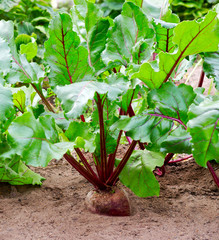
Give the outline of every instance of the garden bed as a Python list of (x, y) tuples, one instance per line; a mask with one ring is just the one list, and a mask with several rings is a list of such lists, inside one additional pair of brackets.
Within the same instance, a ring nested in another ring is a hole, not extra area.
[[(110, 217), (93, 214), (87, 211), (85, 207), (84, 200), (88, 191), (92, 189), (92, 185), (87, 182), (78, 172), (71, 168), (67, 161), (63, 159), (59, 161), (52, 161), (47, 168), (40, 168), (34, 169), (47, 179), (42, 187), (26, 186), (11, 186), (7, 184), (0, 183), (0, 239), (5, 240), (10, 240), (14, 239), (19, 240), (46, 240), (50, 239), (59, 240), (79, 239), (88, 240), (112, 240), (154, 239), (159, 240), (169, 239), (192, 240), (217, 240), (219, 232), (218, 223), (219, 219), (218, 212), (218, 200), (219, 192), (208, 170), (200, 167), (192, 160), (186, 162), (178, 163), (173, 166), (167, 166), (167, 171), (165, 177), (158, 177), (161, 187), (160, 197), (139, 198), (133, 194), (127, 189), (129, 194), (132, 206), (132, 215), (129, 217)], [(213, 164), (217, 174), (219, 174), (218, 166)], [(119, 154), (123, 154), (124, 146), (120, 149)]]

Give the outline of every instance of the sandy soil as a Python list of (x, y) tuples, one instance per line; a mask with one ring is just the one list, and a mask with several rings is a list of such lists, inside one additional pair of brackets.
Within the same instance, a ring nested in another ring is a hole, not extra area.
[[(173, 166), (168, 166), (166, 175), (163, 177), (158, 177), (161, 187), (160, 197), (138, 198), (128, 190), (132, 206), (132, 216), (128, 217), (111, 217), (92, 214), (86, 210), (84, 202), (86, 195), (93, 187), (77, 173), (64, 159), (57, 161), (52, 161), (50, 165), (46, 168), (38, 168), (34, 170), (47, 178), (42, 187), (24, 186), (13, 186), (3, 183), (0, 184), (0, 240), (46, 240), (50, 239), (59, 240), (103, 240), (131, 240), (136, 239), (143, 240), (147, 239), (152, 240), (180, 239), (181, 240), (218, 240), (219, 232), (219, 221), (218, 200), (219, 192), (208, 170), (200, 167), (192, 161), (178, 163)], [(219, 175), (219, 170), (217, 165), (213, 165), (216, 171)], [(121, 148), (119, 153), (123, 154), (123, 148)]]

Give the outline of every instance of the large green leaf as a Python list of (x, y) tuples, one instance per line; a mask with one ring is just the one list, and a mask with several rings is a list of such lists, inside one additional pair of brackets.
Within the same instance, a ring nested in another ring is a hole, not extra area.
[(93, 67), (97, 71), (104, 69), (105, 65), (102, 60), (101, 54), (104, 49), (107, 36), (108, 29), (110, 25), (109, 20), (103, 18), (103, 14), (101, 10), (95, 4), (88, 1), (82, 0), (75, 0), (74, 5), (72, 9), (73, 29), (77, 32), (80, 37), (82, 42), (84, 42), (87, 47), (88, 51), (88, 55), (89, 65)]
[(72, 23), (71, 18), (67, 13), (63, 13), (59, 14), (53, 18), (50, 24), (49, 34), (50, 34), (49, 40), (45, 42), (45, 58), (49, 64), (51, 68), (50, 78), (52, 87), (53, 86), (70, 84), (72, 83), (81, 81), (90, 76), (92, 72), (88, 64), (88, 52), (86, 48), (82, 46), (79, 46), (80, 40), (76, 33), (72, 29)]
[(8, 12), (15, 6), (19, 4), (20, 0), (1, 0), (0, 3), (0, 10), (2, 10)]
[(134, 63), (139, 64), (144, 61), (150, 58), (151, 54), (151, 47), (153, 43), (153, 38), (154, 32), (150, 27), (149, 22), (147, 18), (144, 14), (139, 7), (130, 2), (124, 4), (122, 12), (119, 16), (114, 19), (114, 25), (109, 33), (109, 37), (107, 40), (107, 45), (105, 50), (102, 55), (103, 59), (106, 64), (113, 63), (116, 65), (118, 64), (126, 66), (130, 63)]
[(55, 122), (50, 116), (45, 116), (35, 119), (32, 113), (26, 111), (22, 116), (18, 117), (13, 121), (8, 130), (9, 134), (8, 140), (11, 142), (12, 148), (11, 152), (7, 153), (6, 152), (6, 156), (12, 153), (16, 153), (22, 156), (25, 163), (34, 166), (47, 166), (50, 160), (54, 159), (60, 159), (63, 155), (68, 149), (72, 149), (73, 144), (68, 142), (59, 142), (59, 138), (58, 133), (56, 129)]
[(0, 133), (5, 131), (6, 130), (9, 123), (10, 123), (10, 119), (13, 120), (14, 112), (13, 104), (12, 91), (11, 93), (10, 89), (6, 88), (1, 85), (0, 86)]
[(174, 70), (177, 66), (186, 56), (196, 54), (202, 52), (206, 52), (217, 51), (219, 42), (218, 25), (217, 11), (210, 11), (203, 20), (195, 21), (186, 21), (179, 24), (175, 27), (174, 32), (173, 42), (178, 45), (178, 50), (171, 53), (160, 52), (158, 56), (157, 62), (147, 63), (143, 63), (140, 68), (139, 72), (132, 75), (132, 78), (138, 78), (144, 82), (150, 89), (159, 88), (163, 82), (168, 81), (172, 74)]
[(120, 74), (116, 75), (113, 75), (106, 80), (109, 82), (86, 81), (73, 84), (69, 86), (58, 86), (55, 91), (56, 91), (58, 97), (61, 101), (63, 107), (66, 113), (67, 117), (76, 118), (82, 114), (86, 107), (88, 100), (93, 99), (96, 92), (103, 94), (107, 93), (109, 100), (115, 100), (118, 96), (127, 91), (130, 83), (125, 77)]
[(0, 54), (1, 52), (0, 57), (0, 72), (2, 72), (4, 76), (5, 75), (9, 72), (11, 65), (11, 58), (10, 49), (7, 42), (3, 39), (0, 36)]
[(182, 127), (178, 127), (177, 129), (170, 133), (170, 135), (162, 142), (161, 147), (161, 151), (163, 152), (170, 153), (185, 153), (190, 154), (191, 152), (191, 141), (190, 143), (191, 138), (190, 134), (183, 128)]
[[(173, 83), (169, 82), (164, 84), (160, 89), (155, 89), (151, 91), (148, 95), (148, 104), (150, 109), (137, 116), (131, 118), (125, 117), (122, 118), (113, 125), (111, 129), (118, 129), (126, 131), (126, 134), (131, 137), (135, 140), (139, 140), (142, 142), (148, 142), (147, 148), (154, 151), (159, 151), (161, 147), (162, 142), (166, 140), (167, 136), (172, 135), (177, 128), (174, 127), (174, 122), (181, 125), (186, 129), (186, 124), (188, 120), (187, 112), (189, 107), (193, 102), (196, 96), (192, 89), (192, 87), (184, 84), (182, 84), (177, 87)], [(183, 142), (179, 135), (173, 144), (179, 143), (183, 144), (188, 145), (187, 141)], [(188, 149), (185, 145), (183, 149)]]
[[(162, 154), (148, 151), (144, 150), (145, 151), (134, 151), (121, 173), (119, 177), (121, 182), (126, 186), (132, 190), (137, 196), (142, 197), (155, 196), (159, 196), (160, 188), (159, 184), (154, 175), (153, 172), (156, 166), (162, 166), (164, 162), (164, 157)], [(116, 159), (116, 165), (118, 165), (120, 160)]]
[(152, 0), (154, 1), (148, 0), (127, 0), (127, 2), (132, 2), (136, 4), (137, 6), (141, 7), (145, 14), (151, 18), (155, 18), (159, 19), (160, 18), (165, 14), (168, 9), (169, 3), (169, 1), (163, 0)]
[(21, 185), (28, 184), (37, 185), (41, 185), (43, 180), (46, 180), (38, 174), (30, 170), (21, 160), (20, 156), (16, 155), (15, 155), (11, 158), (2, 159), (0, 155), (0, 182), (7, 182), (11, 184), (12, 185)]
[[(18, 55), (16, 48), (16, 45), (14, 41), (14, 26), (12, 21), (6, 21), (2, 20), (1, 22), (0, 20), (0, 38), (4, 39), (4, 41), (0, 41), (0, 55), (4, 54), (7, 48), (9, 47), (5, 46), (5, 40), (6, 42), (10, 48), (10, 54), (6, 54), (6, 63), (7, 61), (8, 63), (9, 59), (13, 62), (10, 66), (10, 71), (7, 68), (7, 72), (9, 72), (7, 76), (7, 80), (11, 83), (13, 84), (17, 82), (32, 83), (40, 83), (44, 77), (44, 72), (41, 67), (37, 64), (33, 62), (29, 63), (24, 55)], [(0, 64), (0, 71), (5, 71), (5, 64)]]
[(214, 159), (219, 163), (219, 100), (217, 99), (211, 100), (207, 99), (198, 105), (192, 104), (189, 110), (189, 115), (188, 130), (192, 137), (192, 150), (195, 161), (201, 166), (206, 167), (207, 162)]
[(216, 52), (206, 53), (204, 55), (203, 69), (205, 73), (208, 77), (213, 77), (216, 85), (217, 90), (219, 90), (219, 57), (219, 51)]
[(175, 43), (173, 43), (173, 39), (172, 41), (174, 35), (173, 34), (174, 29), (176, 26), (176, 24), (171, 23), (164, 23), (158, 20), (153, 23), (156, 33), (156, 40), (157, 44), (156, 47), (156, 52), (159, 53), (160, 51), (164, 52), (168, 52), (173, 53), (176, 48), (177, 47)]

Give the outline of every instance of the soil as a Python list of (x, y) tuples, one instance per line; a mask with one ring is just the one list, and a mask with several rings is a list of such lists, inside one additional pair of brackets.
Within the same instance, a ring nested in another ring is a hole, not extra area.
[[(30, 186), (14, 186), (4, 183), (0, 183), (0, 240), (102, 240), (189, 240), (219, 240), (219, 218), (218, 203), (219, 191), (214, 182), (208, 170), (199, 166), (192, 160), (175, 164), (166, 168), (166, 176), (157, 178), (161, 184), (160, 197), (156, 197), (140, 198), (134, 195), (130, 190), (126, 189), (129, 195), (132, 207), (132, 215), (129, 217), (110, 217), (101, 215), (93, 214), (86, 210), (84, 200), (87, 194), (93, 187), (63, 159), (59, 161), (54, 160), (45, 168), (35, 168), (34, 170), (42, 175), (46, 179), (42, 187)], [(196, 83), (199, 77), (199, 72), (189, 80)], [(123, 156), (125, 145), (119, 149), (119, 154)], [(212, 164), (218, 176), (219, 174), (218, 165)]]
[[(26, 186), (14, 186), (4, 183), (0, 183), (0, 240), (46, 240), (50, 239), (57, 240), (133, 240), (133, 239), (140, 240), (176, 240), (218, 240), (219, 232), (219, 221), (218, 200), (219, 192), (208, 170), (199, 166), (192, 160), (167, 166), (167, 171), (165, 177), (157, 177), (161, 186), (160, 197), (156, 197), (140, 198), (136, 196), (128, 189), (126, 189), (130, 198), (132, 209), (132, 214), (128, 217), (112, 217), (94, 214), (90, 213), (85, 207), (85, 198), (87, 194), (93, 187), (63, 159), (59, 161), (54, 160), (45, 168), (36, 168), (34, 170), (46, 178), (42, 187)], [(118, 150), (121, 156), (124, 152), (124, 145)], [(219, 175), (218, 165), (213, 165), (218, 175)]]

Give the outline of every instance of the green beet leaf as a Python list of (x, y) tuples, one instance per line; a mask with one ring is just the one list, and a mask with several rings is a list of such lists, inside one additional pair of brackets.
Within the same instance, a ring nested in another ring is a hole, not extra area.
[(51, 72), (50, 77), (51, 86), (64, 85), (84, 80), (87, 77), (91, 77), (92, 71), (88, 64), (88, 52), (86, 48), (82, 46), (79, 46), (80, 40), (77, 33), (72, 30), (72, 21), (70, 16), (66, 13), (62, 13), (55, 16), (51, 21), (49, 31), (50, 37), (45, 43), (45, 58), (49, 64), (51, 68)]
[(103, 61), (107, 64), (113, 63), (115, 67), (119, 64), (127, 67), (129, 63), (141, 64), (141, 62), (149, 59), (151, 55), (151, 47), (153, 43), (153, 39), (154, 33), (150, 27), (149, 22), (147, 18), (144, 14), (139, 7), (130, 2), (124, 4), (122, 12), (119, 16), (114, 19), (114, 25), (109, 33), (109, 37), (107, 40), (106, 50), (102, 54)]
[(0, 9), (4, 11), (8, 12), (15, 6), (19, 4), (20, 0), (1, 0), (0, 5)]
[[(25, 112), (22, 116), (18, 117), (13, 121), (8, 130), (9, 134), (8, 138), (12, 146), (11, 152), (17, 153), (23, 157), (23, 161), (27, 164), (34, 166), (47, 166), (50, 160), (54, 159), (60, 159), (67, 150), (73, 148), (73, 143), (66, 142), (59, 142), (59, 137), (58, 133), (56, 129), (55, 122), (50, 116), (44, 116), (37, 119), (29, 112)], [(5, 155), (11, 155), (10, 151), (9, 153)]]
[(210, 78), (212, 77), (214, 79), (217, 91), (218, 90), (219, 90), (219, 57), (219, 51), (216, 52), (206, 53), (204, 55), (203, 69), (206, 75)]
[[(114, 124), (111, 128), (114, 129), (118, 129), (126, 131), (126, 134), (135, 140), (139, 140), (142, 142), (146, 142), (149, 144), (145, 147), (154, 151), (159, 151), (161, 147), (162, 142), (178, 128), (174, 128), (174, 123), (182, 125), (186, 130), (186, 124), (188, 120), (187, 112), (189, 107), (193, 102), (196, 96), (192, 89), (192, 87), (184, 84), (182, 84), (177, 87), (173, 83), (169, 82), (164, 84), (160, 89), (155, 89), (150, 92), (147, 99), (148, 103), (150, 109), (146, 111), (139, 115), (135, 116), (131, 118), (125, 117), (122, 118)], [(178, 139), (179, 143), (181, 141), (179, 137)], [(189, 144), (186, 141), (185, 144)], [(186, 149), (186, 146), (183, 147)]]
[(102, 60), (101, 55), (102, 51), (104, 50), (108, 31), (110, 24), (108, 19), (103, 18), (103, 14), (101, 10), (95, 4), (88, 1), (83, 0), (81, 1), (75, 0), (74, 5), (72, 9), (73, 29), (77, 32), (81, 39), (81, 41), (87, 47), (88, 51), (88, 57), (89, 65), (97, 71), (104, 71), (105, 65)]
[(5, 75), (9, 72), (9, 71), (11, 67), (11, 58), (10, 49), (7, 42), (3, 39), (0, 36), (0, 72), (2, 72), (4, 76)]
[(191, 138), (190, 134), (183, 128), (181, 127), (179, 127), (172, 132), (171, 132), (167, 138), (162, 142), (161, 147), (161, 151), (163, 152), (170, 153), (184, 153), (191, 154), (192, 149), (191, 146), (191, 141), (190, 143)]
[[(153, 172), (156, 166), (162, 166), (164, 162), (164, 157), (162, 154), (148, 151), (144, 150), (145, 151), (134, 151), (121, 173), (119, 177), (121, 182), (126, 186), (132, 190), (137, 196), (142, 197), (155, 196), (159, 196), (160, 188), (159, 184), (154, 175)], [(120, 161), (121, 160), (116, 159), (116, 165), (118, 165)]]
[(76, 83), (69, 86), (58, 86), (55, 91), (58, 97), (61, 101), (63, 107), (66, 113), (67, 117), (73, 118), (77, 118), (82, 114), (86, 107), (88, 100), (93, 99), (96, 92), (100, 94), (105, 94), (107, 93), (109, 100), (115, 100), (118, 96), (127, 91), (130, 83), (127, 78), (122, 76), (121, 73), (117, 75), (113, 75), (107, 79), (107, 82), (87, 81)]
[(207, 162), (210, 160), (215, 160), (219, 163), (219, 102), (218, 97), (217, 99), (211, 100), (207, 99), (198, 105), (192, 104), (189, 110), (189, 115), (188, 130), (192, 137), (192, 151), (195, 161), (201, 166), (206, 167)]
[(13, 101), (14, 105), (17, 109), (23, 113), (25, 112), (26, 106), (26, 97), (25, 93), (22, 89), (17, 92), (13, 94)]
[[(4, 49), (5, 44), (5, 40), (10, 48), (10, 55), (9, 57), (6, 53), (6, 63), (9, 59), (11, 60), (10, 71), (6, 67), (8, 73), (7, 78), (8, 82), (12, 84), (19, 82), (28, 83), (36, 83), (36, 84), (40, 83), (43, 79), (45, 74), (44, 72), (38, 64), (33, 62), (29, 63), (26, 58), (25, 55), (18, 55), (16, 48), (16, 45), (14, 41), (14, 26), (12, 21), (7, 21), (1, 20), (0, 23), (0, 38), (4, 39), (4, 41), (0, 41), (0, 47), (1, 54), (4, 54), (1, 50), (6, 51), (7, 47)], [(6, 70), (4, 70), (5, 64), (0, 65), (0, 72)]]
[(11, 184), (12, 185), (22, 185), (27, 184), (38, 185), (42, 185), (42, 181), (46, 179), (42, 177), (38, 174), (30, 170), (21, 160), (20, 156), (16, 155), (15, 155), (11, 158), (2, 159), (0, 155), (0, 182), (7, 182)]
[(143, 63), (140, 68), (139, 72), (132, 75), (132, 78), (138, 78), (144, 82), (150, 89), (158, 88), (163, 84), (161, 83), (168, 81), (172, 74), (174, 70), (177, 66), (186, 56), (196, 54), (202, 52), (206, 52), (217, 51), (219, 42), (219, 36), (217, 31), (214, 30), (218, 28), (218, 20), (216, 11), (210, 11), (203, 20), (195, 21), (188, 21), (182, 22), (175, 27), (174, 32), (173, 42), (178, 45), (178, 50), (171, 53), (160, 52), (158, 56), (157, 62), (149, 63)]
[(15, 111), (14, 111), (12, 94), (11, 90), (7, 88), (0, 85), (0, 105), (1, 103), (0, 110), (0, 133), (6, 131), (8, 126), (12, 120), (13, 120)]
[(31, 61), (37, 54), (38, 46), (37, 48), (37, 43), (35, 42), (31, 42), (29, 43), (25, 45), (26, 44), (21, 44), (20, 49), (20, 53), (22, 54), (26, 54), (26, 57), (28, 61)]
[(92, 129), (90, 125), (90, 123), (84, 122), (71, 122), (66, 132), (65, 131), (65, 135), (71, 142), (75, 142), (75, 147), (78, 148), (83, 148), (85, 151), (94, 152), (95, 148), (95, 134), (93, 134), (90, 130)]

